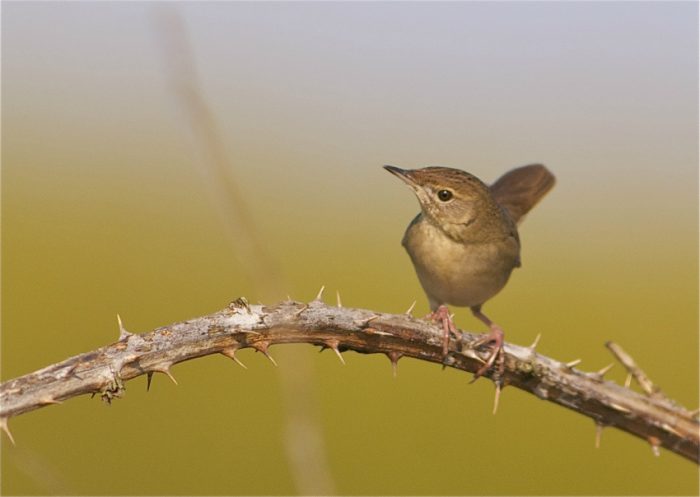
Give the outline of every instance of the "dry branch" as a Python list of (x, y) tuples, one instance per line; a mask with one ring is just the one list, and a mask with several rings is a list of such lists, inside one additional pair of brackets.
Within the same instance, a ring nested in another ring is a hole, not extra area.
[[(272, 306), (248, 305), (245, 299), (238, 299), (223, 310), (210, 315), (159, 328), (145, 334), (131, 334), (122, 329), (119, 341), (94, 351), (79, 355), (33, 373), (0, 384), (0, 426), (5, 428), (10, 417), (83, 394), (99, 394), (106, 402), (120, 396), (124, 389), (123, 382), (144, 374), (163, 373), (171, 377), (170, 368), (177, 363), (219, 352), (233, 359), (237, 350), (251, 347), (267, 355), (270, 345), (289, 343), (305, 343), (332, 349), (338, 353), (348, 350), (364, 353), (385, 353), (394, 363), (404, 356), (441, 364), (472, 373), (478, 370), (488, 355), (488, 350), (475, 350), (470, 346), (481, 335), (463, 332), (461, 343), (452, 340), (448, 357), (443, 359), (441, 350), (442, 332), (435, 324), (403, 314), (399, 315), (379, 313), (368, 310), (327, 306), (318, 299), (306, 304), (288, 300)], [(536, 353), (534, 348), (505, 344), (503, 377), (495, 379), (504, 386), (511, 385), (592, 418), (599, 427), (613, 426), (648, 441), (653, 448), (664, 447), (693, 461), (700, 462), (700, 425), (696, 412), (692, 412), (663, 397), (642, 395), (624, 387), (603, 379), (603, 372), (589, 373)]]

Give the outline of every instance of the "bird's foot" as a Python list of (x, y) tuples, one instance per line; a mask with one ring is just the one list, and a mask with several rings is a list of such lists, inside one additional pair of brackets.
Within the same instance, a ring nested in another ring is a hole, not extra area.
[(438, 308), (426, 317), (436, 322), (440, 321), (443, 329), (443, 358), (448, 355), (450, 333), (458, 334), (457, 330), (452, 319), (447, 306), (441, 304)]
[(498, 361), (498, 368), (497, 373), (498, 377), (501, 377), (504, 371), (504, 359), (503, 344), (504, 332), (498, 325), (491, 323), (490, 328), (490, 332), (485, 334), (471, 345), (475, 349), (487, 344), (492, 344), (492, 351), (486, 361), (474, 375), (472, 382), (475, 381), (493, 366), (494, 362)]

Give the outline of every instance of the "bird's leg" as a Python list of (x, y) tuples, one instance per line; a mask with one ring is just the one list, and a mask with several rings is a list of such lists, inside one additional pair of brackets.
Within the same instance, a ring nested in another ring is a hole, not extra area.
[(458, 334), (457, 330), (450, 316), (449, 310), (446, 305), (442, 304), (437, 309), (427, 316), (430, 319), (434, 321), (440, 321), (443, 328), (443, 356), (447, 356), (448, 352), (450, 331), (456, 335)]
[(484, 323), (490, 328), (490, 332), (485, 334), (471, 345), (476, 348), (488, 343), (493, 343), (493, 349), (491, 354), (483, 365), (474, 375), (474, 381), (481, 376), (492, 366), (497, 359), (499, 359), (499, 377), (503, 374), (504, 367), (503, 354), (503, 343), (504, 333), (502, 329), (481, 312), (481, 306), (475, 306), (471, 308), (473, 315)]

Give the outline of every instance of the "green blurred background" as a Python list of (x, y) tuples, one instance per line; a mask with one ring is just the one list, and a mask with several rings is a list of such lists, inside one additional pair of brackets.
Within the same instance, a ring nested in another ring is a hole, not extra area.
[[(540, 351), (561, 360), (582, 359), (581, 369), (596, 370), (613, 361), (603, 342), (613, 340), (624, 346), (669, 396), (694, 409), (698, 404), (698, 5), (690, 2), (398, 3), (10, 3), (2, 5), (2, 379), (7, 380), (117, 339), (116, 313), (136, 332), (218, 310), (242, 294), (251, 301), (310, 300), (324, 283), (331, 301), (338, 289), (345, 305), (401, 313), (417, 298), (419, 316), (428, 306), (399, 240), (418, 206), (410, 191), (380, 168), (382, 164), (459, 166), (490, 182), (512, 166), (542, 161), (557, 175), (558, 185), (522, 225), (523, 266), (485, 311), (506, 329), (508, 341), (526, 345), (542, 332)], [(485, 380), (469, 386), (470, 376), (413, 360), (402, 360), (395, 380), (387, 357), (344, 354), (347, 365), (308, 346), (272, 347), (279, 369), (248, 349), (240, 354), (248, 371), (217, 355), (175, 366), (179, 387), (158, 376), (148, 394), (143, 377), (128, 383), (126, 396), (109, 407), (85, 396), (12, 419), (15, 448), (2, 436), (2, 494), (341, 494), (698, 495), (698, 467), (668, 451), (655, 458), (644, 441), (607, 429), (596, 451), (593, 421), (510, 388), (503, 393), (499, 414), (491, 416), (493, 385)], [(216, 121), (206, 136), (218, 136), (227, 164), (279, 276), (268, 282), (240, 247), (246, 236), (225, 214), (198, 127), (178, 90), (178, 63), (195, 63), (199, 93)], [(289, 447), (308, 444), (323, 456), (303, 481)], [(455, 314), (461, 328), (484, 331), (465, 309)], [(621, 383), (625, 376), (619, 364), (609, 375)]]

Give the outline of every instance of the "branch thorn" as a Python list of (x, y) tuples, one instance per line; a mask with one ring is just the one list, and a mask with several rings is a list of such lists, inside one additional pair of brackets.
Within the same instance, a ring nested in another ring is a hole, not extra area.
[(600, 369), (600, 370), (593, 374), (594, 379), (595, 379), (602, 382), (604, 378), (604, 375), (608, 373), (614, 366), (614, 363), (610, 363), (610, 364)]
[(602, 433), (604, 428), (604, 424), (601, 423), (596, 421), (595, 424), (596, 428), (595, 435), (595, 448), (598, 449), (600, 448)]
[(610, 404), (609, 402), (609, 406), (617, 411), (622, 413), (627, 414), (631, 413), (632, 411), (626, 407), (616, 403), (611, 402)]
[(356, 320), (354, 321), (356, 325), (362, 328), (366, 327), (370, 322), (380, 317), (381, 316), (374, 314), (376, 315), (373, 315), (368, 318), (360, 320)]
[(16, 446), (15, 440), (10, 431), (8, 423), (8, 417), (0, 417), (0, 429), (2, 429), (8, 437), (11, 442), (13, 446)]
[(119, 314), (119, 313), (116, 314), (119, 328), (120, 335), (119, 333), (119, 341), (126, 339), (127, 339), (134, 334), (129, 332), (124, 328), (122, 320)]
[(278, 365), (272, 356), (268, 352), (269, 342), (265, 341), (259, 341), (252, 344), (253, 348), (262, 353), (263, 353), (276, 368)]
[(342, 305), (340, 294), (338, 290), (336, 290), (337, 303), (337, 307), (340, 308), (344, 307)]
[(178, 383), (172, 374), (171, 374), (169, 365), (166, 367), (159, 368), (155, 368), (154, 367), (153, 372), (159, 372), (164, 374), (168, 376), (172, 382), (176, 385), (178, 385)]
[(393, 334), (388, 332), (386, 332), (369, 327), (363, 329), (363, 331), (367, 334), (373, 335), (389, 336), (393, 336)]
[(334, 339), (330, 339), (325, 342), (324, 347), (324, 348), (328, 348), (332, 349), (337, 356), (341, 363), (344, 365), (346, 364), (341, 352), (339, 350), (339, 341)]
[(294, 316), (297, 317), (301, 315), (304, 311), (308, 309), (309, 305), (307, 304), (303, 304), (301, 308), (298, 310), (294, 312)]
[(412, 312), (414, 309), (417, 301), (415, 299), (404, 314), (410, 317), (411, 315), (412, 317)]
[(316, 296), (314, 300), (315, 301), (321, 302), (322, 300), (323, 293), (325, 289), (325, 285), (322, 285)]
[[(150, 391), (152, 380), (154, 373), (153, 371), (149, 371), (148, 373), (147, 371), (147, 392)], [(94, 397), (94, 394), (93, 395)]]
[(660, 455), (660, 450), (659, 448), (661, 444), (661, 442), (658, 437), (653, 436), (649, 436), (647, 439), (651, 446), (654, 456), (659, 457)]
[(538, 333), (533, 342), (528, 348), (534, 353), (535, 350), (538, 345), (541, 338), (541, 333)]
[(580, 359), (576, 359), (565, 364), (566, 368), (571, 369), (582, 362), (582, 360)]
[(394, 378), (398, 377), (397, 376), (398, 361), (403, 355), (402, 353), (394, 351), (386, 352), (387, 356), (391, 362), (392, 366), (392, 373)]
[(674, 434), (676, 436), (682, 438), (683, 436), (684, 435), (672, 426), (666, 423), (662, 423), (661, 427), (667, 431)]
[(231, 359), (237, 364), (243, 368), (248, 369), (236, 356), (235, 354), (238, 349), (235, 347), (229, 347), (222, 350), (221, 354)]
[(493, 407), (492, 413), (494, 416), (497, 412), (497, 411), (499, 404), (502, 387), (500, 381), (496, 381), (495, 384), (495, 393)]

